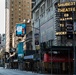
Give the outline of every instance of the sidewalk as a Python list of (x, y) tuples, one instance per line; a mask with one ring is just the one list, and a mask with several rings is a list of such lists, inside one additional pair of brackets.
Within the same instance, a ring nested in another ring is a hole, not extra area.
[(35, 72), (23, 70), (15, 69), (9, 69), (12, 70), (22, 71), (25, 72), (30, 73), (30, 75), (34, 74), (35, 75), (52, 75), (50, 74), (42, 74)]
[(21, 70), (17, 69), (11, 69), (9, 70), (14, 70), (21, 71), (25, 72), (31, 75), (68, 75), (66, 74), (42, 74), (30, 71)]

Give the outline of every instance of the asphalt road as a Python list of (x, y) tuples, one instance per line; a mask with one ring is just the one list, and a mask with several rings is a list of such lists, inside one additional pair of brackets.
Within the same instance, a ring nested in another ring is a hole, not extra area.
[[(43, 75), (45, 74), (32, 73), (32, 72), (23, 71), (11, 69), (6, 69), (2, 67), (0, 67), (0, 75)], [(46, 73), (45, 75), (48, 75)]]
[(37, 75), (35, 73), (23, 71), (11, 69), (5, 69), (0, 67), (0, 75)]
[[(0, 75), (52, 75), (50, 74), (42, 74), (31, 72), (27, 71), (23, 71), (16, 69), (6, 69), (2, 67), (0, 67)], [(54, 75), (68, 75), (66, 74), (51, 74)], [(74, 75), (74, 74), (73, 73), (73, 75)]]

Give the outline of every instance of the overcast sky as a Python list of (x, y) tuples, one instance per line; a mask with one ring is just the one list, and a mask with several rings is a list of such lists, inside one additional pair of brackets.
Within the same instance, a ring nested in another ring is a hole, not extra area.
[(5, 0), (0, 0), (0, 34), (6, 33), (5, 32)]

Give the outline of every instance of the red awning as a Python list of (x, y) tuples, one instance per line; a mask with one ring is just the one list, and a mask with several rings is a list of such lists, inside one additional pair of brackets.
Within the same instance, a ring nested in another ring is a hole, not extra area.
[(73, 59), (71, 57), (70, 59), (67, 57), (63, 56), (53, 55), (51, 58), (51, 55), (45, 53), (44, 56), (44, 60), (42, 61), (47, 62), (73, 62)]

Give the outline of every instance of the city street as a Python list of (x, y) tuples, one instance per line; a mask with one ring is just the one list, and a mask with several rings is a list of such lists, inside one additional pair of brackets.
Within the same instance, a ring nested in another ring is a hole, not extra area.
[(40, 74), (29, 72), (23, 71), (12, 69), (6, 69), (2, 67), (0, 67), (0, 75), (48, 75), (46, 74)]

